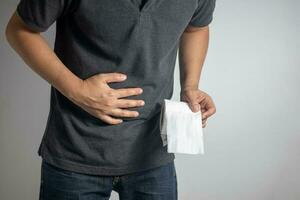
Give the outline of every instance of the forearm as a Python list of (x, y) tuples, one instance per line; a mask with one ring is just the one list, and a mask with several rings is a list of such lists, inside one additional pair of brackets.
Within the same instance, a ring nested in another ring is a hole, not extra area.
[(182, 35), (180, 40), (179, 51), (179, 56), (180, 78), (181, 90), (190, 89), (198, 89), (202, 70), (202, 67), (204, 63), (207, 52), (209, 40), (209, 30), (208, 26), (200, 29), (195, 29), (191, 28), (186, 30)]
[(73, 98), (76, 88), (82, 81), (68, 69), (61, 61), (50, 47), (46, 41), (39, 33), (33, 32), (27, 29), (22, 22), (15, 13), (8, 23), (6, 30), (6, 36), (7, 40), (11, 46), (20, 56), (28, 66), (50, 84), (60, 91), (64, 95), (69, 98)]

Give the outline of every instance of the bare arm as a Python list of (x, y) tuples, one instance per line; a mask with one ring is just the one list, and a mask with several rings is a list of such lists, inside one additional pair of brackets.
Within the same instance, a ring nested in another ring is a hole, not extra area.
[(215, 106), (210, 96), (204, 92), (198, 89), (203, 65), (204, 63), (208, 48), (209, 40), (209, 26), (202, 27), (198, 27), (188, 26), (184, 33), (182, 34), (180, 42), (179, 51), (180, 80), (181, 88), (180, 96), (182, 101), (188, 102), (191, 109), (195, 112), (201, 109), (202, 113), (202, 119), (203, 127), (205, 127), (206, 122), (207, 118), (214, 114), (216, 110)]
[(180, 42), (179, 53), (180, 77), (181, 88), (182, 90), (190, 88), (198, 89), (202, 68), (204, 63), (207, 52), (209, 40), (209, 28), (208, 26), (201, 28), (196, 28), (189, 26), (183, 34), (182, 34)]
[(7, 40), (13, 49), (21, 56), (24, 61), (30, 68), (41, 76), (45, 80), (59, 90), (63, 94), (68, 98), (72, 98), (75, 93), (77, 87), (78, 88), (82, 80), (73, 74), (60, 60), (49, 46), (47, 42), (40, 33), (32, 30), (28, 27), (23, 22), (16, 12), (14, 12), (7, 25), (6, 30), (6, 36)]
[(81, 79), (71, 72), (61, 61), (47, 43), (41, 34), (30, 29), (21, 19), (17, 12), (14, 12), (7, 25), (5, 34), (8, 42), (11, 46), (21, 57), (29, 67), (68, 98), (76, 104), (92, 115), (110, 124), (117, 124), (123, 122), (121, 120), (110, 116), (123, 117), (137, 117), (139, 113), (136, 111), (131, 111), (123, 108), (142, 106), (144, 102), (140, 100), (131, 100), (119, 99), (117, 98), (140, 94), (143, 90), (140, 88), (128, 88), (115, 90), (109, 87), (107, 83), (124, 81), (127, 77), (119, 73), (113, 73), (99, 74), (84, 80)]

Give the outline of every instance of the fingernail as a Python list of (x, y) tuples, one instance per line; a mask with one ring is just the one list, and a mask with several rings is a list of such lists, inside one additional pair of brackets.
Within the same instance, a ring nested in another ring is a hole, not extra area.
[(146, 103), (143, 101), (142, 100), (140, 104), (143, 105)]
[(121, 75), (121, 79), (123, 80), (127, 78), (127, 76), (125, 75)]

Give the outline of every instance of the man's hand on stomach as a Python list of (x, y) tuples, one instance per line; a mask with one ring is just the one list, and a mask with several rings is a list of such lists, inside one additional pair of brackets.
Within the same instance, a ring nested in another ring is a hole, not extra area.
[(136, 111), (132, 111), (125, 108), (142, 106), (146, 103), (142, 100), (136, 99), (119, 99), (128, 96), (138, 95), (143, 92), (142, 88), (128, 88), (114, 89), (109, 87), (108, 83), (113, 82), (120, 82), (126, 80), (126, 75), (119, 73), (100, 73), (102, 74), (97, 74), (87, 79), (83, 80), (78, 91), (72, 99), (72, 101), (90, 114), (98, 118), (107, 123), (112, 124), (117, 124), (122, 123), (123, 120), (118, 117), (136, 117), (140, 114)]

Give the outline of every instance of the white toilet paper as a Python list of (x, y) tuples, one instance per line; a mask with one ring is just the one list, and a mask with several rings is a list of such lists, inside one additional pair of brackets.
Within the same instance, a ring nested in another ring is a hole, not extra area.
[(203, 134), (202, 123), (202, 118), (201, 111), (195, 112), (191, 110), (186, 102), (180, 101), (181, 102), (164, 99), (161, 112), (160, 119), (160, 126), (161, 138), (163, 142), (163, 146), (167, 145), (167, 149), (169, 153), (201, 154), (204, 154)]

